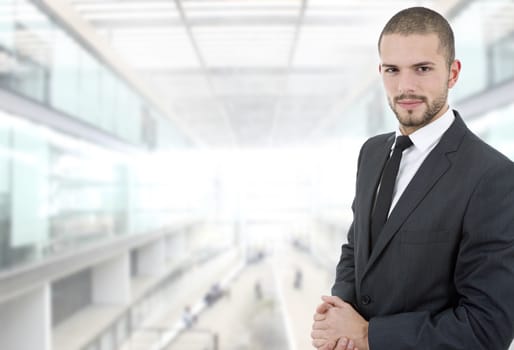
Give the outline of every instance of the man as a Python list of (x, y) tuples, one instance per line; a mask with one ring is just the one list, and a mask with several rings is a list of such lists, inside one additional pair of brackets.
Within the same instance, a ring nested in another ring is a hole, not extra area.
[(313, 345), (320, 350), (344, 349), (379, 350), (430, 349), (507, 350), (514, 334), (514, 164), (469, 131), (458, 113), (449, 108), (447, 99), (448, 91), (458, 80), (461, 64), (454, 56), (453, 33), (447, 21), (437, 13), (421, 6), (401, 11), (390, 19), (381, 33), (378, 46), (381, 62), (379, 68), (389, 103), (399, 122), (399, 130), (394, 134), (379, 135), (368, 140), (363, 146), (359, 155), (355, 198), (353, 204), (354, 219), (348, 233), (348, 243), (343, 245), (331, 296), (322, 297), (323, 303), (316, 309), (312, 333)]

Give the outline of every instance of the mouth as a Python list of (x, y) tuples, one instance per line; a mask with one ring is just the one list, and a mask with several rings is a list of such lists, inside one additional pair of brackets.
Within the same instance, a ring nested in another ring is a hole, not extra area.
[(420, 106), (424, 103), (424, 101), (420, 99), (404, 99), (400, 100), (397, 100), (397, 103), (401, 108), (409, 110), (414, 109)]

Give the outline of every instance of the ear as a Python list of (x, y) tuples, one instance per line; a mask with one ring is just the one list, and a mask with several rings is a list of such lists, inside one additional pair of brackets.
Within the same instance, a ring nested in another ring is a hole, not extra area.
[(381, 75), (381, 64), (378, 65), (378, 70)]
[(448, 83), (448, 88), (450, 89), (457, 83), (458, 79), (461, 69), (461, 63), (458, 59), (454, 60), (450, 67), (450, 71)]

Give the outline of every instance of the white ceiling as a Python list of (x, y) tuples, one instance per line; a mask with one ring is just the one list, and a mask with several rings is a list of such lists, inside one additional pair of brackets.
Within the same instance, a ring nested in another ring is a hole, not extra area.
[(273, 147), (303, 144), (315, 141), (316, 137), (323, 136), (329, 119), (343, 115), (347, 102), (376, 77), (377, 54), (376, 43), (380, 30), (390, 16), (402, 8), (419, 5), (430, 6), (442, 11), (463, 1), (353, 0), (69, 0), (73, 6), (110, 44), (121, 58), (133, 68), (197, 137), (212, 147)]

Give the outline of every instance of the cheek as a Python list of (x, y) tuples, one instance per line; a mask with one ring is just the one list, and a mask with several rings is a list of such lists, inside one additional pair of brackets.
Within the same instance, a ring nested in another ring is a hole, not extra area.
[(384, 78), (383, 79), (383, 85), (387, 95), (390, 96), (395, 94), (396, 92), (396, 84), (393, 79), (389, 78), (388, 79)]
[(438, 94), (441, 88), (441, 83), (439, 79), (437, 79), (425, 77), (425, 78), (418, 81), (417, 89), (416, 93), (420, 95), (422, 95), (430, 99), (434, 96)]

